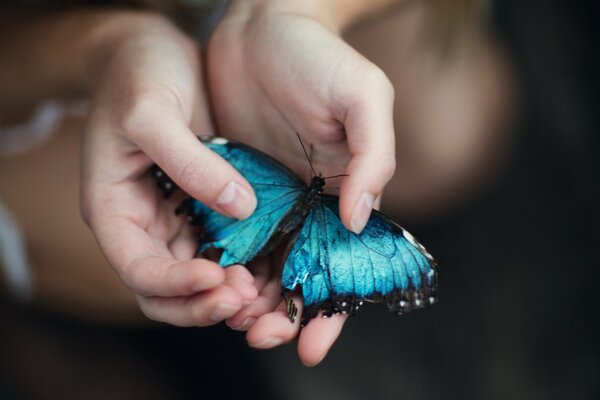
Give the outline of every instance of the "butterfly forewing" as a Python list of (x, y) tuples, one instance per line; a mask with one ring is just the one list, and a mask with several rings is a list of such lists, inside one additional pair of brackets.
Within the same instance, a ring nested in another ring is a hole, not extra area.
[(264, 154), (243, 144), (228, 141), (221, 138), (202, 138), (204, 144), (225, 159), (245, 177), (254, 188), (257, 198), (257, 206), (253, 215), (245, 220), (239, 220), (223, 216), (194, 199), (190, 199), (184, 210), (188, 216), (203, 228), (199, 253), (211, 247), (224, 249), (219, 263), (223, 266), (238, 264), (245, 264), (264, 251), (266, 246), (273, 246), (282, 236), (278, 231), (278, 227), (293, 208), (307, 187), (294, 173), (280, 163)]

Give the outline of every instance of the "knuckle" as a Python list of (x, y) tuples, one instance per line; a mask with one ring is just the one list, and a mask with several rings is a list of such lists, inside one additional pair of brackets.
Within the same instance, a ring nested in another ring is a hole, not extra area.
[(79, 195), (79, 213), (84, 223), (95, 233), (98, 226), (102, 221), (101, 211), (102, 209), (101, 197), (96, 189), (88, 188), (81, 188)]
[(374, 90), (380, 95), (384, 95), (389, 97), (393, 99), (394, 95), (394, 88), (391, 82), (383, 70), (379, 67), (373, 64), (364, 77), (364, 81)]
[(137, 258), (123, 267), (119, 268), (118, 266), (115, 268), (120, 277), (123, 282), (131, 292), (138, 296), (148, 296), (157, 295), (155, 288), (149, 283), (156, 282), (155, 272), (151, 269), (143, 269), (143, 260)]
[(381, 91), (391, 99), (393, 100), (395, 96), (395, 91), (394, 87), (392, 83), (388, 78), (386, 74), (381, 70), (382, 78), (379, 84), (381, 87)]
[(353, 101), (358, 103), (363, 104), (369, 99), (382, 99), (388, 102), (393, 102), (394, 96), (394, 89), (392, 84), (383, 70), (374, 64), (370, 64), (357, 74), (357, 82), (360, 82), (359, 86), (355, 87), (350, 94)]
[(87, 201), (81, 200), (79, 203), (79, 212), (82, 219), (86, 225), (90, 228), (92, 227), (92, 220), (93, 214), (92, 209), (90, 205)]
[(154, 117), (159, 112), (160, 104), (159, 100), (154, 92), (148, 89), (141, 89), (129, 99), (126, 100), (123, 109), (123, 114), (121, 120), (121, 127), (125, 133), (132, 137), (148, 132), (153, 127)]
[(140, 299), (138, 299), (138, 304), (143, 315), (149, 319), (158, 322), (165, 322), (164, 319), (160, 315), (155, 308), (148, 304), (144, 301)]
[(159, 116), (170, 115), (175, 115), (181, 112), (181, 106), (180, 96), (177, 90), (159, 83), (144, 83), (132, 89), (131, 93), (123, 102), (120, 120), (121, 129), (129, 136), (133, 138), (146, 133), (160, 131), (163, 119)]
[(384, 177), (386, 181), (390, 180), (394, 174), (396, 169), (396, 159), (394, 155), (385, 155), (381, 157), (380, 156), (379, 161), (380, 175)]
[(190, 318), (193, 325), (201, 327), (206, 326), (211, 324), (207, 320), (207, 313), (206, 306), (201, 303), (199, 304), (195, 304), (191, 306), (190, 311)]

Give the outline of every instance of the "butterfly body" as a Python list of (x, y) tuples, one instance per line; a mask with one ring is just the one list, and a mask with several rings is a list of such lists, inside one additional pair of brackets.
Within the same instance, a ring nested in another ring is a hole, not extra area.
[[(281, 278), (282, 288), (291, 320), (297, 311), (291, 301), (290, 293), (301, 287), (304, 301), (302, 324), (306, 324), (321, 311), (326, 316), (336, 313), (354, 313), (365, 301), (386, 303), (391, 312), (402, 313), (434, 303), (437, 298), (437, 275), (435, 259), (408, 232), (382, 213), (375, 211), (361, 234), (356, 234), (346, 229), (339, 218), (338, 197), (324, 193), (325, 179), (315, 175), (308, 185), (281, 163), (251, 147), (219, 138), (200, 138), (206, 145), (229, 162), (242, 173), (255, 190), (258, 202), (255, 212), (249, 219), (239, 221), (220, 215), (196, 200), (190, 198), (179, 207), (178, 213), (185, 213), (192, 223), (202, 226), (203, 230), (198, 251), (203, 252), (212, 246), (223, 250), (219, 263), (225, 267), (236, 264), (246, 264), (259, 255), (269, 254), (284, 238), (290, 240)], [(165, 180), (158, 180), (159, 186), (165, 189)]]
[(286, 235), (294, 231), (299, 225), (303, 223), (307, 215), (311, 210), (320, 200), (323, 193), (323, 189), (325, 185), (325, 180), (319, 176), (312, 177), (312, 179), (310, 184), (306, 186), (306, 188), (293, 207), (283, 219), (279, 228), (278, 231), (281, 235)]

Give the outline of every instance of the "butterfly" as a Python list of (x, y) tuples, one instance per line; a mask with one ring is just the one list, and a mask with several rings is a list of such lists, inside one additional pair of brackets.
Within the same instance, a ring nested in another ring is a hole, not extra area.
[[(281, 277), (282, 293), (286, 303), (289, 318), (293, 323), (299, 311), (290, 297), (293, 292), (301, 287), (304, 304), (301, 320), (302, 327), (321, 312), (325, 317), (340, 313), (354, 314), (364, 302), (385, 302), (391, 312), (401, 314), (437, 302), (437, 263), (424, 247), (407, 231), (384, 214), (374, 210), (362, 233), (356, 234), (346, 229), (340, 220), (338, 207), (339, 197), (324, 193), (325, 178), (315, 174), (309, 184), (277, 160), (247, 145), (218, 137), (199, 137), (203, 144), (226, 160), (244, 176), (252, 186), (257, 196), (257, 206), (254, 214), (244, 220), (238, 220), (221, 215), (195, 199), (189, 197), (176, 210), (176, 214), (186, 214), (191, 224), (203, 227), (199, 239), (199, 254), (211, 248), (223, 249), (219, 262), (223, 267), (239, 264), (246, 265), (256, 257), (268, 254), (285, 239), (289, 239)], [(152, 171), (157, 184), (167, 197), (177, 187), (156, 165)]]

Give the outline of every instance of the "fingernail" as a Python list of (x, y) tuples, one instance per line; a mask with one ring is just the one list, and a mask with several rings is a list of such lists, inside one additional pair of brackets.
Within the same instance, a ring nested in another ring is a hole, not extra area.
[(254, 276), (252, 274), (247, 268), (242, 265), (240, 265), (241, 270), (240, 271), (240, 279), (241, 279), (246, 282), (252, 284), (254, 284), (255, 280)]
[(351, 219), (351, 226), (353, 233), (360, 234), (366, 225), (370, 216), (373, 207), (374, 201), (374, 196), (368, 193), (363, 193), (356, 203)]
[(251, 215), (256, 207), (256, 198), (244, 187), (234, 181), (230, 181), (225, 187), (219, 195), (216, 202), (217, 206), (230, 216), (240, 219), (244, 219)]
[(325, 357), (327, 355), (323, 355), (322, 357), (317, 360), (313, 362), (305, 363), (304, 365), (308, 367), (312, 367), (317, 365), (320, 364)]
[(229, 317), (239, 310), (239, 306), (231, 304), (225, 303), (218, 303), (213, 311), (209, 316), (210, 319), (215, 322), (219, 322)]
[(253, 345), (251, 346), (260, 349), (266, 349), (274, 347), (279, 345), (283, 343), (283, 339), (279, 337), (268, 337), (268, 338), (260, 342)]
[(257, 299), (258, 295), (258, 291), (255, 286), (251, 285), (248, 289), (243, 289), (241, 292), (243, 298), (242, 302), (243, 306), (247, 306), (251, 304)]
[(240, 325), (230, 328), (232, 329), (240, 331), (245, 331), (249, 329), (254, 323), (256, 320), (256, 319), (252, 317), (247, 317)]

